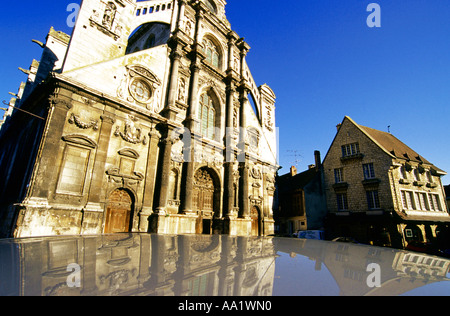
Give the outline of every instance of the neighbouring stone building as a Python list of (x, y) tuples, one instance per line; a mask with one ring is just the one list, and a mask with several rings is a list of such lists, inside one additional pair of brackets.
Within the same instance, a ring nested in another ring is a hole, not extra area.
[(450, 185), (448, 185), (444, 186), (444, 188), (446, 197), (446, 201), (447, 207), (450, 211)]
[(275, 94), (266, 84), (257, 87), (245, 59), (250, 46), (232, 30), (225, 16), (226, 0), (110, 0), (83, 0), (72, 36), (51, 29), (45, 43), (34, 41), (43, 47), (42, 59), (29, 67), (27, 84), (21, 91), (15, 106), (35, 115), (16, 110), (5, 122), (0, 132), (0, 174), (3, 184), (0, 188), (0, 224), (2, 235), (19, 237), (45, 235), (92, 234), (125, 232), (182, 233), (222, 233), (234, 235), (267, 235), (273, 233), (274, 226), (272, 206), (277, 165), (275, 117)]
[(296, 167), (292, 166), (289, 173), (277, 177), (276, 182), (276, 190), (275, 195), (276, 205), (274, 213), (276, 232), (281, 235), (286, 235), (291, 236), (299, 231), (314, 230), (323, 230), (324, 222), (327, 212), (325, 193), (323, 183), (323, 170), (319, 151), (315, 151), (314, 156), (315, 160), (315, 164), (309, 166), (308, 170), (298, 173)]
[(359, 125), (346, 116), (340, 125), (323, 163), (328, 212), (326, 228), (329, 238), (346, 236), (355, 238), (359, 242), (403, 248), (417, 243), (430, 243), (443, 249), (448, 246), (448, 237), (450, 218), (445, 201), (444, 189), (440, 178), (447, 173), (437, 167), (389, 133)]

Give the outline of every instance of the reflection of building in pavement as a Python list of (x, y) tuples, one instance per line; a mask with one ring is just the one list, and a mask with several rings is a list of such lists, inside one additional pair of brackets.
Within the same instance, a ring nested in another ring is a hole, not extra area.
[[(283, 249), (283, 244), (275, 242), (275, 249), (282, 252), (289, 253), (292, 257), (296, 255), (306, 256), (316, 261), (315, 270), (323, 269), (322, 264), (327, 268), (335, 280), (340, 290), (340, 295), (398, 295), (423, 286), (442, 281), (450, 281), (446, 276), (450, 271), (450, 260), (420, 253), (415, 253), (397, 249), (369, 246), (350, 243), (330, 242), (303, 239), (299, 241), (296, 253), (292, 253), (292, 246)], [(367, 271), (370, 263), (378, 264), (380, 268), (380, 287), (369, 287), (367, 281), (373, 270)]]
[[(156, 295), (160, 296), (247, 295), (272, 295), (275, 266), (275, 254), (271, 239), (221, 236), (178, 236), (117, 234), (116, 236), (60, 238), (22, 240), (17, 243), (0, 242), (0, 257), (3, 258), (0, 264), (0, 295)], [(71, 264), (79, 264), (80, 287), (69, 288), (68, 281), (77, 271), (66, 268)]]

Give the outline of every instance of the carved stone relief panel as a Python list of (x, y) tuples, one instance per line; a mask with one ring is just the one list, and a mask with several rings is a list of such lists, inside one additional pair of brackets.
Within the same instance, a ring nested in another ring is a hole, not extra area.
[(122, 126), (117, 125), (113, 136), (120, 137), (125, 141), (132, 144), (140, 144), (147, 145), (147, 138), (142, 131), (141, 127), (138, 125), (137, 120), (133, 115), (129, 115), (127, 119)]
[(117, 90), (117, 96), (129, 102), (145, 108), (153, 113), (159, 113), (162, 109), (160, 98), (161, 92), (161, 82), (158, 77), (145, 67), (138, 65), (127, 66), (122, 75), (122, 79)]

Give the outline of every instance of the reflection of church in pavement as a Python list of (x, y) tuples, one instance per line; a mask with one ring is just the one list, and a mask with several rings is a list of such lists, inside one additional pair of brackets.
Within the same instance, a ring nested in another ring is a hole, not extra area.
[[(272, 295), (275, 266), (275, 253), (271, 239), (265, 239), (241, 237), (234, 238), (223, 236), (193, 236), (137, 235), (120, 234), (116, 236), (88, 237), (50, 239), (43, 242), (24, 241), (13, 245), (0, 244), (0, 255), (4, 258), (14, 252), (13, 260), (6, 264), (4, 259), (0, 264), (0, 277), (3, 287), (0, 283), (0, 295), (50, 295), (139, 295), (174, 296), (263, 296)], [(67, 267), (74, 263), (80, 265), (80, 287), (69, 288), (67, 281), (73, 270), (67, 271)]]
[[(397, 295), (441, 281), (450, 281), (447, 277), (450, 266), (450, 260), (442, 258), (399, 250), (344, 243), (324, 242), (311, 240), (247, 237), (189, 235), (181, 236), (137, 234), (119, 234), (104, 236), (9, 240), (0, 240), (0, 295), (37, 296), (67, 295), (82, 296), (88, 295), (153, 296), (262, 296), (280, 295), (286, 287), (297, 289), (288, 295), (311, 295), (313, 287), (332, 286), (336, 284), (339, 289), (335, 294), (346, 295)], [(367, 282), (368, 277), (367, 266), (373, 262), (380, 266), (380, 287), (370, 287)], [(314, 259), (315, 265), (311, 266), (294, 257)], [(319, 284), (325, 275), (333, 284)], [(80, 283), (74, 286), (67, 281), (75, 282), (74, 272)], [(303, 263), (295, 267), (295, 262)], [(79, 266), (78, 270), (70, 268)]]

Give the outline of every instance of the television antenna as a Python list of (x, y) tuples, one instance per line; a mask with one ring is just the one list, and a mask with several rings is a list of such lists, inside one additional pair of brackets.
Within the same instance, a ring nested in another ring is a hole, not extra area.
[(298, 163), (302, 161), (303, 156), (300, 154), (298, 150), (287, 150), (288, 154), (289, 152), (290, 154), (286, 156), (293, 157), (294, 157), (294, 164), (291, 163), (291, 165), (295, 165), (295, 167), (298, 167)]

